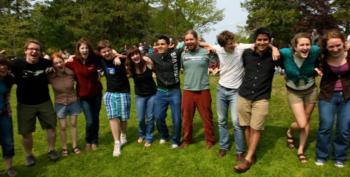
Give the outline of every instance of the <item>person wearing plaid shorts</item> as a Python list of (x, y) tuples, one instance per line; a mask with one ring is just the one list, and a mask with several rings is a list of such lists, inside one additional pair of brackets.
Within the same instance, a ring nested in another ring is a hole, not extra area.
[(104, 96), (104, 100), (111, 129), (114, 140), (114, 145), (113, 156), (116, 157), (121, 154), (121, 146), (127, 142), (126, 136), (127, 122), (130, 116), (130, 105), (131, 101), (130, 96), (130, 86), (125, 66), (125, 61), (124, 56), (113, 52), (111, 44), (108, 40), (101, 40), (98, 44), (98, 50), (103, 58), (101, 63), (106, 77), (107, 83), (107, 91)]

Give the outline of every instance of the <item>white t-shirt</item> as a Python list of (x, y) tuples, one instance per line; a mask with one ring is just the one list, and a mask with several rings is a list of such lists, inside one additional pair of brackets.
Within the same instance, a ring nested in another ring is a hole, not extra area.
[(232, 53), (227, 53), (224, 49), (224, 48), (218, 45), (214, 46), (214, 47), (219, 58), (220, 64), (220, 73), (219, 84), (224, 87), (232, 89), (238, 89), (241, 85), (244, 72), (244, 69), (242, 59), (242, 55), (244, 50), (248, 48), (252, 48), (255, 44), (238, 44)]

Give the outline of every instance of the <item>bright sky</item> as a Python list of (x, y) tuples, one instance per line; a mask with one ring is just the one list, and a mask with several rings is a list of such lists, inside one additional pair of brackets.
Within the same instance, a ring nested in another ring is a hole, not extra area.
[(216, 43), (216, 35), (220, 33), (220, 32), (224, 30), (228, 30), (233, 32), (237, 32), (237, 26), (245, 26), (246, 21), (248, 13), (245, 9), (241, 8), (240, 3), (246, 1), (244, 0), (217, 0), (217, 8), (220, 9), (224, 9), (224, 19), (220, 22), (216, 24), (212, 27), (214, 29), (213, 30), (207, 33), (203, 34), (203, 38), (208, 42), (213, 44)]

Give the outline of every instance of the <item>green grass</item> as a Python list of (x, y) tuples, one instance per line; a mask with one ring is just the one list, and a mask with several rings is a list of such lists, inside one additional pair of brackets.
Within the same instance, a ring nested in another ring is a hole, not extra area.
[[(326, 165), (322, 167), (318, 167), (314, 164), (315, 152), (315, 138), (318, 122), (318, 112), (315, 108), (312, 118), (311, 132), (306, 153), (310, 160), (307, 164), (300, 164), (297, 159), (295, 150), (289, 150), (286, 146), (285, 132), (287, 127), (293, 120), (292, 115), (287, 104), (283, 78), (276, 75), (274, 82), (269, 114), (265, 129), (262, 133), (262, 138), (257, 151), (257, 163), (247, 172), (240, 175), (233, 173), (232, 168), (235, 163), (234, 148), (229, 151), (228, 155), (223, 158), (218, 158), (217, 154), (219, 147), (218, 143), (211, 151), (206, 149), (201, 121), (198, 114), (195, 115), (194, 124), (193, 143), (186, 149), (170, 149), (170, 143), (163, 145), (159, 144), (159, 134), (155, 130), (155, 141), (150, 148), (146, 149), (141, 145), (136, 143), (137, 137), (137, 127), (134, 100), (132, 103), (132, 110), (131, 117), (128, 128), (128, 143), (122, 150), (122, 155), (117, 158), (112, 157), (113, 143), (104, 106), (102, 106), (100, 120), (100, 142), (99, 149), (94, 152), (87, 152), (83, 151), (81, 155), (73, 155), (71, 152), (68, 157), (62, 158), (57, 162), (48, 161), (47, 154), (46, 134), (37, 123), (37, 130), (34, 134), (34, 153), (37, 158), (37, 164), (33, 167), (28, 167), (24, 166), (24, 157), (23, 148), (21, 144), (21, 138), (17, 133), (17, 126), (15, 106), (16, 106), (15, 91), (12, 92), (11, 102), (13, 109), (13, 117), (15, 136), (15, 148), (14, 167), (18, 172), (18, 176), (33, 177), (68, 177), (72, 176), (76, 177), (81, 176), (87, 177), (102, 176), (118, 176), (122, 177), (135, 176), (141, 176), (156, 177), (160, 176), (169, 177), (192, 177), (257, 176), (284, 177), (289, 176), (301, 177), (342, 176), (349, 176), (350, 172), (349, 163), (345, 168), (341, 169), (334, 167), (332, 161), (328, 161)], [(218, 77), (211, 77), (211, 90), (213, 102), (212, 106), (214, 117), (216, 139), (218, 139), (217, 117), (216, 113), (215, 102), (216, 88)], [(84, 131), (85, 121), (82, 113), (79, 117), (79, 143), (80, 147), (84, 147)], [(60, 150), (60, 142), (58, 136), (56, 147)], [(231, 125), (231, 140), (233, 144), (233, 134)], [(167, 120), (169, 128), (171, 124), (169, 116)], [(0, 169), (5, 169), (2, 164)]]

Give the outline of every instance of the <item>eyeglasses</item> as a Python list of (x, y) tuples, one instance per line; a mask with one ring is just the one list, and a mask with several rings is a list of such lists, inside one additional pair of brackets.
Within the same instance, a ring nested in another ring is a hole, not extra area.
[(40, 49), (38, 48), (27, 48), (27, 50), (34, 51), (40, 51)]

